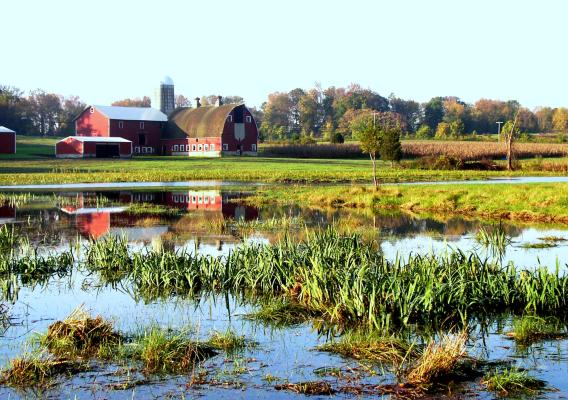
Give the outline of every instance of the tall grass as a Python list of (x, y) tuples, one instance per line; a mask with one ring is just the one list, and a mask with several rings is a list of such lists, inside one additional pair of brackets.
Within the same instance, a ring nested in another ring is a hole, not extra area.
[(304, 241), (296, 243), (286, 239), (272, 245), (246, 244), (230, 253), (227, 257), (214, 257), (167, 251), (158, 253), (151, 251), (129, 254), (125, 240), (109, 238), (87, 249), (87, 269), (113, 275), (118, 267), (137, 290), (164, 293), (197, 293), (202, 290), (213, 291), (245, 292), (250, 295), (283, 295), (295, 301), (310, 312), (334, 323), (363, 323), (378, 327), (415, 322), (429, 323), (453, 317), (464, 321), (473, 315), (491, 313), (508, 309), (514, 312), (564, 313), (568, 304), (568, 279), (557, 270), (552, 272), (543, 267), (528, 271), (518, 269), (512, 264), (502, 266), (498, 262), (482, 259), (476, 255), (457, 251), (441, 256), (411, 256), (406, 259), (388, 260), (378, 253), (375, 244), (362, 240), (358, 235), (342, 236), (332, 229), (321, 232), (309, 233)]

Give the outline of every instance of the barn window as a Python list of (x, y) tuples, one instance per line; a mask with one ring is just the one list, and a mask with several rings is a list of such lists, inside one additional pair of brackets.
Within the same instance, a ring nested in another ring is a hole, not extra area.
[(227, 122), (232, 122), (232, 115), (228, 115), (227, 120)]
[(142, 147), (142, 153), (147, 153), (147, 147)]
[(204, 146), (204, 150), (207, 151), (209, 150), (209, 148), (208, 144), (205, 144)]
[(211, 196), (210, 201), (211, 204), (215, 204), (215, 197), (213, 196)]
[(256, 144), (252, 144), (251, 147), (252, 151), (257, 151), (257, 146)]
[(94, 107), (90, 107), (90, 113), (94, 113)]
[(192, 146), (192, 151), (196, 151), (196, 146), (194, 143)]
[(190, 144), (186, 145), (186, 151), (189, 152), (190, 150), (190, 145), (188, 145)]
[(140, 122), (140, 129), (144, 129), (144, 122)]
[(119, 121), (119, 129), (123, 129), (124, 124), (123, 121)]
[(251, 116), (246, 116), (245, 119), (247, 123), (251, 123), (252, 121), (252, 120)]
[(135, 148), (135, 153), (140, 153), (140, 148), (141, 147), (137, 146)]
[(196, 202), (196, 196), (192, 196), (192, 203), (195, 204)]
[(178, 150), (178, 145), (174, 145), (173, 147), (173, 151), (177, 152)]
[(221, 145), (223, 146), (223, 150), (226, 151), (228, 150), (228, 144), (224, 143), (226, 144)]
[(211, 143), (210, 148), (211, 151), (215, 151), (215, 146), (216, 145), (212, 144)]
[(203, 203), (203, 199), (202, 196), (199, 196), (198, 199), (198, 204), (202, 204)]
[(198, 146), (198, 150), (201, 151), (202, 151), (202, 146), (200, 143)]

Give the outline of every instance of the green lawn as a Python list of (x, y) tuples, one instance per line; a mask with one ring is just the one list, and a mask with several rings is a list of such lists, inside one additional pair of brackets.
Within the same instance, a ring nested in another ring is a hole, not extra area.
[[(129, 160), (73, 159), (56, 159), (53, 155), (55, 142), (60, 138), (42, 138), (18, 136), (18, 155), (0, 155), (0, 184), (4, 185), (25, 184), (115, 182), (184, 181), (193, 180), (220, 180), (311, 183), (324, 182), (328, 183), (363, 182), (371, 182), (371, 165), (368, 159), (312, 159), (253, 157), (228, 157), (207, 159), (201, 158), (148, 156), (134, 158)], [(383, 182), (483, 179), (489, 177), (531, 175), (555, 175), (559, 172), (541, 172), (527, 169), (511, 173), (494, 171), (458, 171), (426, 170), (406, 168), (379, 163), (379, 179)]]
[(53, 158), (55, 151), (55, 143), (63, 138), (59, 137), (50, 137), (48, 138), (32, 136), (27, 136), (17, 135), (17, 154), (12, 154), (8, 155), (2, 154), (0, 156), (0, 161), (7, 160), (38, 159)]

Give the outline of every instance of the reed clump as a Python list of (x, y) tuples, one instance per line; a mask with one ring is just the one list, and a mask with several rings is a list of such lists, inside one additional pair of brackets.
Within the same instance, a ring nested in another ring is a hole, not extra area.
[(416, 385), (428, 385), (439, 381), (456, 372), (459, 368), (461, 363), (467, 358), (467, 354), (466, 343), (469, 336), (465, 330), (457, 334), (442, 334), (438, 341), (430, 341), (407, 374), (407, 379), (409, 383)]
[(81, 307), (78, 307), (67, 317), (62, 321), (57, 321), (49, 326), (46, 334), (40, 338), (40, 343), (44, 346), (53, 354), (59, 357), (79, 357), (104, 356), (108, 355), (109, 349), (118, 346), (123, 340), (122, 336), (114, 331), (113, 324), (99, 316), (93, 317)]
[(485, 375), (482, 381), (483, 384), (491, 391), (497, 392), (500, 396), (525, 395), (535, 395), (543, 391), (546, 387), (546, 382), (528, 375), (528, 372), (517, 368), (512, 368), (499, 371), (493, 371)]

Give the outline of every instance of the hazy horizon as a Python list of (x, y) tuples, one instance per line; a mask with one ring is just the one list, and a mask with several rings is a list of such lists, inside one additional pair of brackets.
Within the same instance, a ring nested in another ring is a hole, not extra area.
[(68, 0), (49, 3), (21, 0), (3, 4), (4, 61), (0, 67), (0, 84), (14, 86), (27, 91), (38, 88), (63, 95), (77, 95), (88, 104), (107, 104), (124, 98), (150, 96), (165, 74), (173, 78), (177, 92), (191, 98), (208, 94), (241, 95), (250, 106), (260, 106), (271, 92), (313, 87), (317, 81), (324, 87), (358, 83), (385, 96), (393, 93), (402, 98), (424, 102), (435, 96), (457, 96), (470, 104), (481, 98), (515, 100), (532, 109), (538, 106), (567, 106), (568, 83), (563, 78), (565, 59), (561, 52), (568, 28), (564, 21), (568, 6), (562, 1), (488, 1), (466, 2), (444, 1), (422, 2), (321, 1), (276, 3), (259, 1), (200, 3), (165, 1), (150, 4), (128, 1), (81, 3)]

